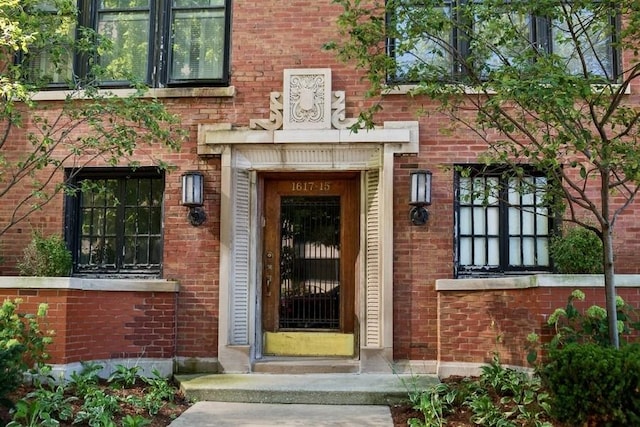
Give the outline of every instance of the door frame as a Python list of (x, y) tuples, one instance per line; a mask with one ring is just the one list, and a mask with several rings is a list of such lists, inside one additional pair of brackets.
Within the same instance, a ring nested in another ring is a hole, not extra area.
[(356, 292), (358, 339), (355, 358), (359, 360), (360, 372), (391, 372), (393, 357), (393, 214), (394, 156), (400, 153), (416, 153), (418, 149), (418, 122), (389, 122), (384, 128), (354, 134), (347, 130), (269, 131), (234, 130), (231, 126), (200, 125), (198, 151), (201, 156), (220, 155), (220, 258), (217, 358), (213, 359), (223, 372), (251, 372), (254, 361), (262, 357), (259, 293), (256, 273), (262, 270), (260, 248), (256, 250), (256, 242), (261, 242), (262, 225), (258, 215), (260, 208), (257, 172), (330, 171), (356, 171), (360, 173), (360, 246)]
[[(257, 283), (261, 284), (261, 298), (257, 301), (262, 305), (261, 330), (264, 334), (262, 352), (267, 353), (266, 347), (273, 347), (274, 341), (282, 354), (291, 355), (310, 356), (314, 355), (351, 356), (356, 353), (354, 346), (357, 341), (355, 337), (358, 332), (355, 328), (357, 314), (355, 300), (358, 267), (356, 261), (359, 252), (360, 236), (360, 172), (317, 172), (278, 173), (268, 172), (258, 174), (263, 219), (262, 248), (263, 269), (258, 273)], [(280, 330), (278, 317), (279, 299), (279, 262), (280, 250), (279, 246), (280, 230), (280, 201), (282, 197), (303, 195), (316, 196), (340, 196), (340, 304), (339, 308), (340, 320), (339, 329), (330, 331)], [(267, 256), (267, 252), (272, 253), (272, 260)], [(324, 190), (320, 189), (326, 184), (330, 184)], [(300, 190), (310, 185), (310, 189)], [(295, 183), (299, 184), (296, 190)]]

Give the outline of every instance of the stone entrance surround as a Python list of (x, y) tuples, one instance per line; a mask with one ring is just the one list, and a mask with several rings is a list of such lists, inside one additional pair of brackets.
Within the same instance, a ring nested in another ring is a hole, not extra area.
[(260, 237), (258, 174), (262, 172), (293, 171), (361, 171), (361, 225), (360, 260), (356, 283), (356, 313), (360, 326), (358, 332), (360, 346), (356, 351), (361, 371), (390, 371), (393, 358), (392, 243), (393, 158), (398, 153), (418, 153), (418, 122), (387, 122), (380, 128), (355, 132), (349, 129), (355, 121), (345, 117), (345, 92), (331, 90), (331, 69), (295, 69), (284, 71), (284, 92), (270, 93), (270, 118), (251, 120), (248, 128), (237, 128), (229, 124), (199, 125), (198, 152), (200, 156), (220, 155), (222, 160), (221, 187), (221, 233), (218, 359), (224, 372), (251, 372), (253, 362), (261, 358), (260, 291)]

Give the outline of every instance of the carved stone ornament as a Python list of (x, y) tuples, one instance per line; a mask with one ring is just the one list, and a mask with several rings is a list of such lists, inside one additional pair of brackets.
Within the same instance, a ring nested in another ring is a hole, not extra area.
[(357, 120), (346, 118), (345, 92), (341, 91), (331, 92), (331, 69), (286, 69), (284, 73), (284, 98), (280, 92), (271, 92), (270, 97), (270, 112), (269, 119), (250, 119), (250, 129), (278, 130), (283, 129), (321, 130), (326, 129), (345, 129), (353, 125)]

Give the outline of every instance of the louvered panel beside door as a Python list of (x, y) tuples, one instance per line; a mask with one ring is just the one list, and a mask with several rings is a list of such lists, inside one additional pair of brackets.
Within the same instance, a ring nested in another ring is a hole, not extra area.
[(232, 345), (244, 345), (249, 343), (249, 306), (250, 254), (250, 176), (247, 170), (235, 169), (234, 173), (233, 226), (233, 231), (235, 238), (235, 244), (233, 250), (231, 293), (231, 313), (230, 325), (231, 329), (230, 340)]
[(381, 286), (380, 255), (381, 251), (380, 244), (380, 211), (379, 170), (373, 170), (366, 173), (366, 191), (365, 195), (366, 225), (365, 233), (366, 249), (365, 254), (366, 258), (365, 311), (365, 347), (378, 347), (381, 343)]

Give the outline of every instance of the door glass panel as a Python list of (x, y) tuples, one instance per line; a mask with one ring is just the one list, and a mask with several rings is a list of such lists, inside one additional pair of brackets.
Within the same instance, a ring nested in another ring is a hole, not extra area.
[(290, 196), (281, 198), (280, 227), (280, 284), (279, 329), (340, 329), (340, 196)]

